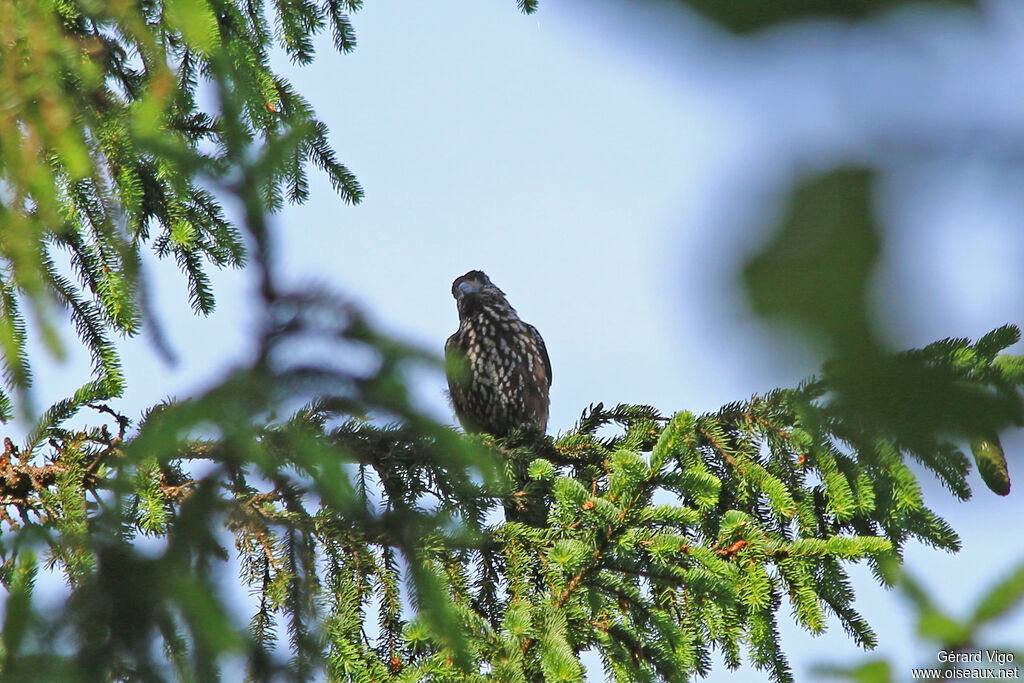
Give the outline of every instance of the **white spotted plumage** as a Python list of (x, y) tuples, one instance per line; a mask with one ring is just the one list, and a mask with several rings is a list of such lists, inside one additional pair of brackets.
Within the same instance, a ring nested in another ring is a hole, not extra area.
[(548, 392), (551, 381), (550, 363), (543, 340), (535, 328), (520, 319), (501, 291), (481, 271), (471, 271), (453, 282), (452, 291), (459, 305), (460, 327), (446, 342), (446, 355), (456, 364), (464, 362), (463, 374), (449, 368), (449, 389), (456, 415), (467, 431), (483, 431), (502, 436), (514, 429), (545, 431), (548, 414)]

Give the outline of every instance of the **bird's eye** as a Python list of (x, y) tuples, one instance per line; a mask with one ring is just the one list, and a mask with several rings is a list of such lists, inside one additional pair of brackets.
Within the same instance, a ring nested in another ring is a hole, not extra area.
[(467, 280), (459, 283), (458, 286), (459, 291), (464, 295), (473, 294), (479, 292), (481, 287), (480, 283), (477, 281), (471, 281)]

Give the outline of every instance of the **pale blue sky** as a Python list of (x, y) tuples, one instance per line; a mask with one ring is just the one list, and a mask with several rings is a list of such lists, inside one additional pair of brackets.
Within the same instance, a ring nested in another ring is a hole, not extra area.
[[(1011, 2), (989, 3), (994, 21), (958, 23), (953, 15), (909, 12), (875, 27), (786, 30), (744, 43), (647, 3), (543, 0), (537, 15), (521, 16), (512, 0), (454, 0), (443, 4), (375, 0), (353, 17), (359, 43), (354, 54), (339, 57), (324, 40), (316, 63), (298, 70), (282, 59), (281, 68), (329, 125), (336, 150), (367, 190), (363, 204), (346, 208), (314, 171), (311, 200), (276, 217), (282, 266), (293, 282), (321, 282), (362, 302), (386, 329), (438, 352), (458, 322), (449, 284), (468, 269), (483, 268), (545, 338), (554, 369), (550, 432), (567, 430), (590, 401), (649, 403), (665, 411), (712, 411), (723, 403), (780, 385), (794, 385), (822, 360), (792, 336), (773, 336), (751, 318), (733, 284), (738, 259), (766, 238), (756, 219), (769, 213), (794, 172), (839, 159), (858, 159), (906, 144), (909, 134), (947, 139), (954, 152), (942, 162), (902, 165), (882, 193), (892, 224), (876, 297), (894, 345), (918, 345), (946, 336), (977, 336), (1007, 321), (1022, 323), (1020, 204), (1020, 152), (989, 143), (1024, 121), (1024, 13)], [(210, 383), (247, 354), (248, 275), (218, 275), (219, 310), (208, 319), (193, 318), (172, 263), (152, 266), (155, 302), (182, 362), (168, 368), (140, 340), (124, 344), (129, 390), (120, 406), (133, 413), (168, 395), (186, 396)], [(935, 589), (942, 604), (962, 608), (1024, 552), (1019, 534), (1007, 535), (1006, 521), (1024, 514), (1019, 492), (1000, 500), (973, 478), (976, 499), (962, 506), (926, 477), (927, 500), (961, 532), (966, 549), (957, 557), (912, 545), (908, 565)], [(866, 570), (855, 570), (858, 607), (875, 627), (899, 677), (936, 655), (915, 641), (897, 597), (877, 587)], [(864, 657), (835, 623), (822, 639), (796, 630), (785, 606), (779, 617), (798, 680), (809, 680), (808, 665)], [(55, 396), (89, 367), (74, 354), (62, 369), (41, 368), (41, 394)], [(429, 409), (448, 420), (441, 375), (425, 378), (417, 390)], [(767, 678), (747, 667), (733, 675), (719, 665), (710, 681), (759, 681)], [(1019, 435), (1005, 438), (1015, 480), (1024, 481)], [(1024, 619), (1017, 618), (992, 642), (1024, 644)]]

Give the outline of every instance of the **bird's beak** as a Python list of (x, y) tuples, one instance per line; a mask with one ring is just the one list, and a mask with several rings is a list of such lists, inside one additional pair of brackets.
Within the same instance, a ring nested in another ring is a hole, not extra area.
[(480, 285), (474, 282), (468, 281), (464, 281), (459, 284), (457, 288), (458, 289), (460, 298), (464, 297), (467, 295), (474, 294), (480, 291)]

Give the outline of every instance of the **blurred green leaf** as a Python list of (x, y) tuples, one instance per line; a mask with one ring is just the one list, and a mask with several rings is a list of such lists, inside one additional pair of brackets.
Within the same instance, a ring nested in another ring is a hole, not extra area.
[(4, 661), (2, 670), (6, 672), (10, 668), (10, 663), (20, 652), (22, 643), (33, 617), (31, 605), (33, 592), (38, 570), (35, 554), (27, 550), (20, 557), (11, 571), (10, 577), (5, 577), (9, 588), (9, 593), (6, 601), (2, 635), (0, 636), (3, 646)]
[(837, 353), (860, 353), (875, 346), (867, 305), (867, 288), (879, 251), (878, 229), (873, 215), (872, 198), (873, 173), (865, 169), (845, 168), (819, 176), (801, 184), (795, 189), (773, 237), (761, 251), (748, 261), (743, 272), (744, 285), (756, 312), (764, 317), (793, 325)]
[(816, 676), (854, 681), (856, 683), (893, 683), (894, 679), (889, 663), (884, 660), (875, 659), (856, 666), (847, 667), (841, 666), (830, 666), (824, 665), (814, 667), (813, 671)]
[(848, 19), (853, 20), (868, 18), (883, 12), (904, 7), (925, 6), (930, 5), (938, 7), (977, 7), (979, 0), (678, 0), (733, 32), (744, 34), (791, 21), (806, 20)]
[(180, 31), (184, 39), (194, 48), (203, 53), (208, 53), (216, 47), (218, 42), (217, 20), (207, 0), (165, 0), (165, 9), (169, 23), (175, 28)]
[[(1015, 382), (1012, 358), (996, 354), (1019, 339), (1019, 329), (1008, 324), (986, 335), (973, 346), (965, 339), (946, 339), (916, 351), (899, 354), (886, 353), (876, 333), (869, 304), (870, 281), (880, 252), (879, 226), (873, 210), (874, 173), (864, 168), (840, 168), (802, 182), (794, 190), (772, 238), (744, 267), (743, 282), (756, 313), (807, 335), (835, 357), (825, 365), (822, 381), (832, 393), (825, 412), (848, 423), (849, 435), (867, 443), (881, 437), (905, 443), (914, 450), (927, 451), (940, 435), (952, 433), (962, 436), (993, 433), (1020, 422), (1022, 409), (1020, 393), (1007, 390), (1006, 382)], [(1009, 479), (998, 443), (990, 438), (980, 450), (979, 467), (989, 486), (998, 493), (1009, 491)]]
[[(908, 601), (916, 619), (917, 638), (928, 644), (920, 651), (929, 654), (930, 660), (923, 668), (930, 668), (934, 663), (934, 653), (939, 651), (960, 652), (972, 652), (987, 651), (1000, 653), (1012, 662), (1021, 655), (1010, 645), (988, 644), (991, 623), (1011, 615), (1024, 601), (1024, 564), (1020, 564), (978, 601), (970, 619), (959, 619), (945, 612), (935, 603), (933, 594), (908, 571), (890, 558), (879, 563), (879, 571), (886, 575), (887, 582), (893, 583)], [(890, 666), (885, 660), (872, 660), (856, 666), (823, 664), (815, 667), (814, 671), (819, 675), (854, 681), (886, 683), (893, 680)], [(965, 674), (956, 678), (966, 678), (969, 669), (953, 669)], [(1002, 639), (1006, 634), (1001, 632), (995, 637)]]
[(996, 620), (1009, 614), (1024, 602), (1024, 563), (1021, 563), (999, 582), (984, 596), (976, 607), (971, 622), (976, 625), (983, 625)]

